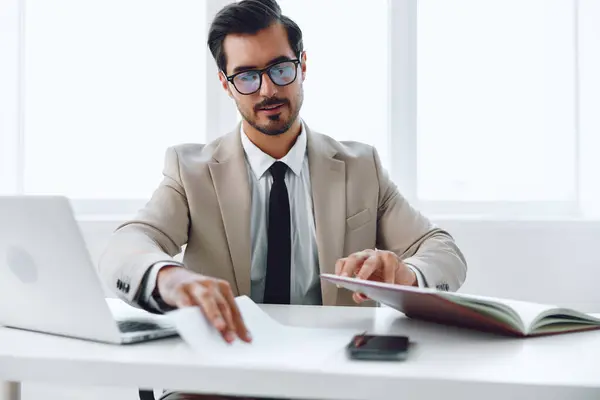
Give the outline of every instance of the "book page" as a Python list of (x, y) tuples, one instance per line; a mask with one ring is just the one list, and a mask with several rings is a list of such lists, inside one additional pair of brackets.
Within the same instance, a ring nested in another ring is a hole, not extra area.
[(581, 325), (600, 324), (600, 319), (594, 317), (594, 316), (579, 312), (575, 310), (557, 307), (558, 306), (523, 301), (490, 297), (469, 295), (456, 293), (452, 293), (451, 296), (462, 299), (470, 299), (470, 301), (481, 301), (498, 303), (509, 307), (517, 312), (523, 322), (526, 334), (532, 333), (545, 325), (555, 324), (555, 329), (548, 326), (544, 331), (548, 331), (565, 332), (571, 330), (580, 329)]
[(591, 326), (600, 326), (600, 319), (589, 314), (587, 314), (570, 309), (558, 308), (547, 311), (539, 316), (533, 324), (531, 331), (535, 333), (552, 332), (560, 332), (587, 329)]
[(501, 299), (500, 302), (510, 307), (518, 313), (522, 320), (525, 328), (525, 333), (529, 333), (533, 324), (537, 317), (543, 313), (553, 309), (556, 307), (549, 305), (544, 305), (540, 304), (514, 300)]
[(533, 323), (539, 315), (555, 308), (555, 306), (508, 299), (504, 299), (486, 296), (481, 296), (457, 293), (443, 293), (442, 296), (449, 298), (453, 298), (458, 300), (458, 302), (463, 303), (466, 301), (501, 305), (509, 308), (518, 314), (523, 324), (524, 333), (528, 333)]

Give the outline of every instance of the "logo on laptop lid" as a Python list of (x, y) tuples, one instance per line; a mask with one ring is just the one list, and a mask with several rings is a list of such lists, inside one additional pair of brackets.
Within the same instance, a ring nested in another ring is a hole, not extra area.
[(14, 246), (8, 248), (6, 255), (6, 261), (9, 268), (23, 283), (32, 283), (36, 281), (38, 277), (38, 273), (36, 265), (30, 254), (25, 250), (19, 247)]

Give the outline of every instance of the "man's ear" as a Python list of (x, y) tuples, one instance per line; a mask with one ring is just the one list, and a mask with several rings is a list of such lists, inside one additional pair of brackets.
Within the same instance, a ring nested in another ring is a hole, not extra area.
[(305, 50), (304, 52), (303, 50), (301, 57), (301, 66), (302, 76), (302, 80), (303, 82), (306, 78), (306, 59), (307, 59)]
[(226, 77), (222, 71), (219, 71), (218, 74), (219, 79), (223, 88), (227, 93), (230, 98), (233, 98), (233, 94), (231, 92), (229, 83)]

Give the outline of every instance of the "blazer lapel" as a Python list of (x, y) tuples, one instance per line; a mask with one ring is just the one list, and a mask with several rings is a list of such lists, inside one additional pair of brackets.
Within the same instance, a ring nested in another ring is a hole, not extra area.
[[(334, 273), (336, 261), (343, 256), (343, 250), (345, 238), (346, 202), (345, 163), (334, 158), (337, 151), (324, 137), (310, 132), (307, 127), (308, 141), (307, 146), (315, 219), (319, 264), (320, 273)], [(335, 285), (322, 281), (321, 286), (323, 305), (335, 305), (337, 298), (337, 289)]]
[(251, 265), (250, 230), (251, 197), (246, 164), (243, 149), (241, 142), (239, 130), (235, 130), (224, 137), (212, 156), (216, 162), (208, 164), (212, 177), (223, 221), (231, 258), (233, 263), (237, 288), (237, 295), (250, 295), (251, 279), (250, 275)]

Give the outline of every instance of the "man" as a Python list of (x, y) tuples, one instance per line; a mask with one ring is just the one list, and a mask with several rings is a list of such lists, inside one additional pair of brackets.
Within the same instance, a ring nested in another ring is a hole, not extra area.
[[(457, 290), (466, 277), (466, 262), (450, 235), (435, 227), (403, 198), (382, 168), (375, 148), (364, 144), (339, 142), (311, 130), (299, 117), (307, 66), (300, 28), (282, 13), (274, 0), (245, 0), (227, 6), (217, 14), (210, 28), (208, 44), (218, 66), (220, 82), (243, 116), (243, 121), (234, 131), (206, 145), (182, 145), (167, 149), (163, 180), (148, 203), (133, 220), (122, 225), (113, 235), (99, 266), (103, 278), (125, 301), (153, 312), (161, 312), (179, 307), (198, 306), (227, 341), (252, 339), (233, 300), (236, 295), (248, 295), (256, 302), (292, 304), (343, 305), (363, 303), (365, 298), (319, 280), (319, 273), (334, 273), (399, 284)], [(187, 245), (182, 263), (172, 260)]]

